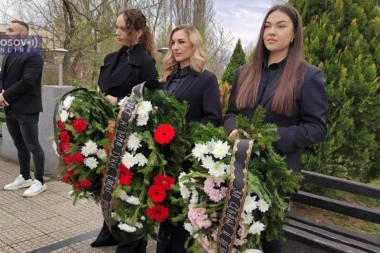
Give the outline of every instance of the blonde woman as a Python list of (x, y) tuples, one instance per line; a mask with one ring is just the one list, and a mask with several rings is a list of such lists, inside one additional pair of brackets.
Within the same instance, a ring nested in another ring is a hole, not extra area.
[[(187, 122), (200, 122), (204, 124), (212, 123), (218, 126), (222, 124), (222, 113), (219, 89), (217, 79), (215, 75), (206, 69), (206, 58), (203, 47), (203, 41), (198, 31), (195, 27), (188, 25), (180, 25), (171, 32), (169, 38), (169, 50), (163, 60), (164, 69), (163, 76), (161, 80), (164, 84), (164, 88), (168, 93), (173, 95), (180, 101), (186, 101), (188, 104), (188, 111), (186, 117)], [(189, 235), (182, 224), (174, 226), (168, 221), (161, 223), (158, 235), (157, 249), (156, 253), (179, 253), (186, 252), (184, 245)], [(184, 170), (190, 169), (190, 165), (183, 164)]]

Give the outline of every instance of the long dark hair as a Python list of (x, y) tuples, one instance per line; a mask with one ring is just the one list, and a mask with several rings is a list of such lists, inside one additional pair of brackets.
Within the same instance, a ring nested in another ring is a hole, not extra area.
[(236, 95), (236, 105), (238, 109), (242, 109), (254, 106), (257, 100), (258, 87), (259, 87), (262, 74), (262, 65), (265, 58), (269, 56), (269, 51), (265, 48), (263, 37), (265, 26), (268, 16), (275, 11), (280, 11), (287, 15), (292, 21), (294, 29), (294, 39), (289, 48), (285, 67), (282, 75), (279, 80), (276, 88), (274, 92), (274, 98), (271, 106), (271, 110), (276, 113), (288, 116), (294, 115), (295, 109), (295, 100), (303, 82), (306, 70), (306, 64), (303, 51), (303, 39), (302, 22), (298, 11), (292, 6), (288, 4), (280, 4), (272, 7), (265, 16), (260, 32), (259, 38), (255, 49), (252, 62), (243, 67), (238, 80), (238, 91)]
[(150, 28), (148, 27), (146, 18), (142, 12), (138, 9), (126, 9), (122, 11), (121, 10), (120, 15), (123, 15), (124, 20), (126, 24), (127, 28), (137, 31), (141, 30), (144, 32), (143, 33), (139, 40), (139, 44), (144, 48), (147, 53), (155, 59), (157, 54), (156, 51), (156, 46), (153, 34)]

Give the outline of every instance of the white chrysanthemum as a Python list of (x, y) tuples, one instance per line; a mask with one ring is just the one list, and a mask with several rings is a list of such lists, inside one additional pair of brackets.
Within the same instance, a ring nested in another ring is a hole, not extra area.
[(205, 168), (211, 170), (209, 169), (214, 169), (215, 165), (215, 163), (212, 157), (210, 156), (206, 156), (202, 158), (202, 166)]
[(140, 114), (142, 115), (138, 115), (137, 118), (137, 126), (143, 126), (147, 125), (147, 123), (149, 119), (149, 118), (148, 114)]
[(256, 196), (251, 196), (247, 195), (245, 201), (243, 209), (245, 212), (250, 213), (257, 208), (257, 205)]
[(218, 178), (224, 176), (222, 175), (226, 175), (226, 173), (225, 164), (218, 162), (213, 165), (215, 166), (210, 169), (209, 170), (209, 174), (214, 177)]
[(258, 249), (247, 249), (242, 253), (262, 253), (262, 251)]
[(128, 97), (125, 97), (119, 100), (121, 101), (118, 102), (118, 106), (121, 107), (124, 102), (124, 100)]
[(69, 113), (69, 118), (74, 118), (74, 113), (72, 112)]
[(183, 199), (187, 199), (189, 198), (191, 193), (187, 187), (182, 183), (179, 183), (180, 188), (180, 192)]
[(138, 222), (136, 222), (135, 226), (138, 228), (143, 228), (143, 224)]
[(135, 158), (135, 160), (139, 167), (140, 165), (140, 167), (146, 165), (148, 161), (146, 157), (141, 153), (137, 153), (134, 158)]
[(97, 157), (101, 160), (103, 160), (107, 158), (107, 154), (105, 150), (106, 149), (98, 149), (96, 153)]
[(196, 189), (193, 187), (191, 192), (191, 196), (190, 203), (196, 205), (194, 204), (198, 204), (199, 200), (199, 195)]
[(98, 162), (96, 158), (92, 157), (89, 157), (84, 159), (84, 164), (92, 170), (93, 169), (97, 168), (98, 164)]
[(269, 208), (268, 202), (267, 204), (266, 201), (262, 199), (260, 199), (257, 204), (258, 204), (258, 208), (261, 212), (265, 213)]
[(253, 215), (250, 213), (242, 212), (242, 213), (241, 217), (243, 221), (242, 223), (247, 225), (252, 224), (252, 223), (254, 220)]
[(142, 103), (140, 105), (137, 110), (137, 114), (140, 115), (149, 114), (149, 113), (153, 108), (153, 107), (150, 101), (142, 101)]
[(253, 223), (249, 229), (249, 233), (254, 234), (260, 234), (263, 230), (264, 232), (265, 227), (266, 226), (262, 223), (258, 221), (258, 222)]
[(53, 141), (52, 146), (56, 155), (59, 156), (58, 152), (57, 151), (57, 145), (55, 141)]
[(133, 205), (137, 205), (136, 206), (141, 204), (138, 198), (133, 196), (128, 196), (127, 200), (125, 201), (128, 203)]
[(192, 150), (192, 154), (196, 159), (197, 157), (198, 161), (202, 159), (209, 151), (207, 145), (205, 144), (200, 143), (196, 143), (194, 148)]
[(127, 232), (134, 232), (136, 231), (136, 227), (134, 227), (124, 223), (119, 223), (118, 226), (120, 230), (123, 230)]
[(129, 136), (127, 145), (129, 150), (134, 151), (135, 151), (139, 148), (141, 147), (141, 142), (139, 138), (138, 138), (136, 133), (134, 133)]
[(141, 219), (143, 221), (145, 221), (145, 216), (141, 216), (140, 220)]
[(195, 228), (190, 224), (192, 223), (184, 223), (184, 227), (186, 231), (187, 230), (190, 234), (191, 235), (195, 235), (193, 234), (197, 231), (196, 228)]
[(94, 154), (98, 151), (96, 143), (91, 140), (90, 140), (86, 142), (84, 146), (82, 146), (81, 151), (81, 152), (86, 158), (89, 155)]
[(215, 158), (222, 159), (228, 154), (229, 154), (229, 149), (230, 147), (227, 142), (223, 142), (219, 140), (214, 143), (213, 148), (211, 151)]
[(137, 162), (134, 156), (128, 152), (125, 152), (125, 153), (122, 158), (122, 161), (123, 165), (127, 167), (128, 168), (132, 168)]
[(128, 197), (129, 197), (124, 190), (121, 190), (118, 195), (119, 198), (123, 201), (127, 201)]
[(114, 212), (112, 212), (111, 215), (112, 219), (113, 219), (120, 222), (121, 220), (120, 216), (118, 215)]
[(63, 102), (63, 107), (66, 111), (67, 110), (71, 107), (72, 103), (75, 98), (74, 96), (70, 96), (70, 95), (66, 97)]
[(69, 116), (67, 111), (66, 110), (62, 110), (60, 114), (60, 119), (62, 122), (66, 122), (68, 118), (68, 116)]

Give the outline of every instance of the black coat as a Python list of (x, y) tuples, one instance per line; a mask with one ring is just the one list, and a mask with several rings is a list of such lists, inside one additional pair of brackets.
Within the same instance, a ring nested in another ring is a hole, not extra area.
[[(222, 113), (220, 95), (218, 83), (216, 76), (209, 71), (205, 70), (203, 72), (199, 73), (192, 71), (186, 76), (180, 86), (176, 90), (173, 95), (180, 101), (187, 101), (188, 105), (188, 111), (186, 115), (186, 120), (189, 122), (193, 121), (202, 123), (203, 124), (212, 123), (217, 126), (222, 125)], [(164, 89), (166, 89), (171, 80), (170, 78), (164, 85)]]
[(0, 89), (5, 91), (3, 95), (5, 99), (9, 104), (9, 106), (5, 107), (5, 112), (22, 113), (35, 113), (42, 112), (41, 83), (43, 64), (43, 59), (39, 54), (34, 52), (30, 53), (13, 52), (9, 56), (5, 56), (3, 60), (1, 73), (0, 74)]
[[(265, 123), (272, 123), (277, 125), (280, 138), (274, 145), (275, 149), (281, 154), (285, 155), (288, 167), (296, 171), (301, 171), (301, 156), (302, 150), (310, 145), (315, 144), (323, 140), (327, 133), (326, 118), (328, 107), (328, 102), (326, 88), (326, 81), (324, 72), (312, 65), (308, 64), (306, 70), (303, 86), (296, 99), (296, 115), (289, 117), (277, 114), (271, 111), (271, 106), (273, 98), (272, 94), (275, 88), (276, 79), (269, 83), (266, 89), (259, 88), (258, 98), (260, 98), (260, 105), (266, 110)], [(254, 110), (253, 108), (247, 108), (243, 110), (237, 110), (235, 101), (236, 85), (237, 78), (240, 73), (240, 68), (237, 72), (230, 95), (228, 109), (224, 121), (224, 125), (229, 134), (236, 126), (235, 115), (240, 114), (248, 117), (252, 117)]]
[(99, 77), (98, 83), (100, 90), (107, 95), (111, 95), (115, 97), (121, 98), (129, 95), (134, 86), (148, 80), (157, 80), (158, 74), (155, 65), (155, 60), (145, 52), (141, 45), (136, 45), (131, 52), (127, 60), (128, 62), (125, 68), (117, 68), (117, 65), (121, 63), (119, 60), (122, 54), (126, 54), (127, 47), (122, 47), (119, 51), (108, 54), (104, 60), (104, 65), (101, 67)]

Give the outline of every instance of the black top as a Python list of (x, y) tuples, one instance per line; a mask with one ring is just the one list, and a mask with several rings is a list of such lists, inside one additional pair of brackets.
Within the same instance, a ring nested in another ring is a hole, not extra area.
[(122, 98), (129, 95), (133, 87), (145, 81), (153, 80), (157, 80), (158, 74), (155, 65), (155, 60), (149, 55), (145, 51), (141, 45), (137, 44), (129, 52), (127, 47), (123, 47), (118, 51), (107, 55), (104, 60), (104, 65), (101, 67), (99, 77), (98, 83), (100, 90), (107, 95), (111, 95), (115, 97)]
[(271, 109), (274, 93), (278, 80), (281, 76), (284, 70), (286, 60), (268, 66), (264, 61), (262, 72), (262, 76), (258, 91), (258, 100), (253, 108), (245, 108), (239, 111), (236, 107), (236, 102), (235, 98), (237, 90), (237, 80), (242, 68), (236, 72), (230, 95), (227, 112), (225, 116), (224, 125), (228, 133), (236, 128), (236, 123), (235, 118), (238, 113), (248, 117), (252, 116), (257, 105), (261, 105), (266, 111), (264, 122), (276, 124), (278, 128), (280, 139), (274, 143), (276, 150), (285, 156), (287, 161), (288, 167), (296, 171), (301, 171), (301, 153), (303, 149), (324, 139), (327, 133), (326, 118), (328, 107), (328, 103), (326, 87), (326, 79), (323, 71), (310, 64), (306, 64), (306, 72), (302, 86), (296, 98), (295, 111), (295, 115), (289, 117), (275, 113)]
[(9, 106), (5, 107), (5, 113), (11, 112), (16, 113), (35, 113), (42, 112), (41, 81), (43, 65), (43, 58), (36, 52), (13, 52), (3, 58), (2, 69), (0, 75), (0, 90), (6, 90), (3, 94), (4, 98), (9, 104)]
[(212, 73), (206, 70), (199, 73), (193, 70), (189, 67), (186, 67), (172, 76), (164, 85), (164, 89), (172, 94), (180, 101), (186, 101), (188, 104), (188, 110), (186, 116), (186, 120), (189, 122), (194, 121), (204, 123), (202, 124), (212, 123), (217, 126), (221, 125), (222, 121), (222, 113), (220, 95), (218, 83), (216, 76)]

